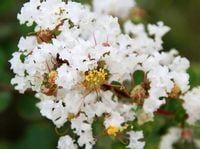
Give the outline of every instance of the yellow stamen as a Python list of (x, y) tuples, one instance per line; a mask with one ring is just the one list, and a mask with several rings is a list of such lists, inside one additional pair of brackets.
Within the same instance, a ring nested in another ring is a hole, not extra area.
[(76, 115), (72, 113), (69, 113), (67, 119), (70, 121), (75, 118), (76, 118)]
[(111, 136), (116, 136), (117, 134), (118, 132), (119, 134), (120, 130), (118, 127), (110, 126), (106, 129), (107, 134)]
[(53, 70), (48, 74), (48, 83), (53, 84), (55, 84), (55, 81), (58, 75), (57, 71)]
[(106, 69), (99, 68), (101, 69), (97, 69), (91, 70), (86, 73), (85, 74), (85, 79), (83, 83), (82, 83), (84, 87), (85, 87), (90, 90), (94, 90), (99, 89), (101, 85), (105, 82), (108, 74), (105, 70)]

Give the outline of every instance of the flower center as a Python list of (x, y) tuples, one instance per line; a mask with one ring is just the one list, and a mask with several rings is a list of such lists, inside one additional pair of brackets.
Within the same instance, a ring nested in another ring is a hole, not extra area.
[(110, 126), (106, 129), (107, 134), (111, 136), (116, 136), (117, 134), (118, 132), (119, 134), (120, 130), (118, 127)]
[(85, 79), (82, 84), (83, 84), (84, 87), (86, 87), (86, 89), (93, 90), (98, 90), (101, 86), (106, 81), (108, 74), (105, 69), (101, 68), (98, 69), (90, 70), (86, 72), (84, 77)]

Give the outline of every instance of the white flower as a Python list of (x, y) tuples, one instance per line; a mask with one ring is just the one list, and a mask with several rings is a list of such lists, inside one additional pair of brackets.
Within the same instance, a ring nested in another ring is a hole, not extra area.
[(79, 138), (78, 141), (79, 146), (84, 146), (85, 144), (85, 149), (92, 149), (94, 144), (95, 144), (95, 142), (92, 134), (92, 130), (88, 130), (90, 131), (86, 131), (83, 133), (81, 133)]
[(124, 27), (125, 33), (126, 33), (130, 34), (130, 32), (132, 37), (133, 35), (133, 38), (141, 38), (139, 39), (143, 38), (147, 38), (147, 35), (145, 31), (145, 26), (142, 24), (136, 24), (132, 23), (129, 19), (129, 21), (125, 22)]
[(42, 101), (37, 104), (37, 105), (39, 108), (42, 115), (43, 116), (47, 117), (47, 118), (52, 120), (57, 127), (59, 127), (63, 126), (63, 125), (67, 120), (67, 116), (68, 112), (69, 111), (65, 110), (65, 103), (61, 101), (45, 100)]
[(149, 92), (149, 97), (145, 100), (143, 108), (144, 108), (145, 112), (150, 113), (152, 113), (158, 109), (161, 105), (165, 103), (165, 101), (163, 98), (162, 100), (159, 98), (163, 97), (167, 97), (167, 93), (171, 92), (172, 88), (173, 88), (174, 84), (170, 75), (168, 74), (170, 73), (168, 68), (167, 67), (163, 67), (159, 65), (158, 66), (154, 66), (154, 68), (151, 68), (150, 72), (147, 75), (147, 77), (150, 81), (150, 88), (148, 92)]
[(180, 58), (182, 57), (178, 56), (176, 57), (175, 57), (170, 66), (169, 66), (172, 71), (171, 70), (171, 75), (176, 85), (177, 84), (179, 86), (183, 94), (184, 93), (190, 88), (189, 83), (189, 75), (190, 74), (186, 73), (190, 65), (189, 61), (185, 58)]
[(198, 87), (199, 88), (195, 88), (190, 91), (187, 92), (182, 98), (184, 101), (183, 106), (186, 111), (188, 115), (189, 116), (187, 121), (189, 122), (187, 123), (194, 124), (195, 124), (195, 122), (200, 120), (200, 109), (199, 111), (200, 107), (200, 88)]
[[(89, 12), (89, 8), (87, 6), (79, 4), (79, 3), (69, 1), (67, 5), (66, 6), (65, 10), (67, 10), (67, 17), (70, 18), (73, 23), (78, 24), (82, 21), (82, 20), (87, 19), (89, 18), (91, 14)], [(88, 13), (88, 17), (87, 15)]]
[(65, 103), (66, 109), (64, 110), (68, 111), (68, 113), (76, 115), (77, 113), (78, 115), (78, 111), (79, 113), (81, 108), (82, 108), (84, 101), (85, 100), (84, 95), (83, 95), (79, 92), (75, 90), (69, 90), (67, 93), (66, 90), (64, 90), (64, 97), (63, 102)]
[(158, 49), (162, 49), (162, 46), (161, 46), (163, 43), (162, 39), (161, 41), (162, 37), (171, 29), (167, 26), (166, 25), (165, 27), (163, 22), (158, 22), (157, 25), (153, 25), (149, 24), (148, 27), (149, 35), (153, 36), (152, 35), (156, 36), (154, 38), (154, 39)]
[(178, 142), (178, 141), (181, 137), (181, 129), (177, 128), (170, 128), (168, 132), (168, 134), (166, 134), (166, 135), (162, 137), (160, 144), (160, 149), (173, 149), (173, 144), (177, 142)]
[(83, 111), (84, 110), (86, 115), (87, 115), (89, 119), (92, 119), (96, 116), (100, 117), (101, 116), (105, 113), (106, 113), (108, 108), (106, 106), (103, 102), (98, 101), (94, 103), (91, 102), (83, 107)]
[(124, 120), (125, 122), (132, 121), (135, 119), (135, 114), (134, 110), (135, 110), (137, 106), (136, 105), (128, 104), (123, 104), (119, 103), (116, 108), (119, 113), (124, 117)]
[(150, 98), (145, 99), (145, 101), (143, 107), (144, 111), (147, 113), (152, 113), (158, 110), (161, 105), (165, 104), (165, 100), (164, 99), (160, 100), (157, 98), (150, 97)]
[(85, 132), (91, 129), (91, 125), (87, 122), (87, 118), (84, 114), (80, 114), (77, 118), (71, 120), (72, 126), (71, 126), (73, 130), (77, 133), (75, 134), (82, 134), (80, 133)]
[(87, 117), (83, 114), (80, 114), (76, 119), (72, 119), (71, 124), (71, 126), (75, 133), (79, 136), (80, 136), (78, 140), (79, 147), (80, 146), (84, 146), (84, 144), (86, 149), (91, 149), (95, 142), (94, 138), (93, 137), (92, 130), (90, 122), (87, 121)]
[(34, 48), (36, 48), (37, 44), (38, 45), (36, 37), (32, 36), (31, 36), (24, 38), (25, 37), (21, 37), (18, 45), (19, 51), (26, 52), (27, 54), (31, 54), (30, 53)]
[(57, 69), (58, 75), (56, 82), (57, 85), (64, 88), (64, 89), (68, 89), (69, 90), (73, 88), (79, 81), (78, 77), (78, 73), (77, 71), (73, 69), (68, 66), (66, 65), (68, 64), (65, 64), (63, 65)]
[(190, 61), (189, 63), (188, 59), (180, 57), (181, 56), (178, 56), (175, 58), (174, 59), (171, 65), (170, 64), (170, 69), (173, 70), (175, 70), (179, 72), (187, 70), (190, 66)]
[[(125, 32), (132, 36), (132, 38), (139, 44), (134, 45), (135, 47), (140, 48), (141, 48), (142, 52), (146, 52), (151, 53), (156, 50), (159, 51), (163, 49), (162, 45), (163, 43), (162, 38), (170, 29), (169, 27), (165, 26), (164, 26), (163, 22), (158, 22), (157, 25), (153, 25), (149, 24), (148, 26), (148, 30), (149, 34), (148, 35), (145, 31), (145, 28), (143, 24), (139, 24), (137, 25), (131, 22), (132, 21), (128, 21), (124, 24), (124, 28)], [(150, 38), (149, 35), (152, 36), (153, 34), (154, 38)]]
[(142, 131), (131, 131), (126, 133), (129, 135), (129, 146), (128, 144), (127, 148), (132, 149), (143, 149), (145, 145), (145, 142), (139, 140), (144, 138), (143, 133)]
[(93, 0), (93, 4), (94, 10), (95, 11), (99, 13), (101, 13), (113, 15), (118, 17), (122, 19), (124, 19), (128, 17), (130, 15), (131, 11), (135, 5), (135, 1), (133, 0), (122, 0), (124, 1), (120, 0)]
[(59, 139), (57, 148), (60, 149), (77, 149), (78, 148), (76, 144), (74, 144), (74, 142), (70, 136), (66, 135), (67, 136), (60, 137), (60, 139)]
[(180, 141), (180, 143), (187, 142), (192, 144), (192, 142), (194, 146), (198, 148), (199, 148), (199, 141), (196, 137), (195, 139), (195, 135), (193, 135), (193, 131), (192, 130), (188, 128), (183, 128), (173, 127), (169, 129), (167, 134), (164, 135), (161, 139), (161, 141), (159, 147), (161, 149), (174, 149), (174, 145), (175, 143), (179, 143)]
[(35, 20), (34, 19), (39, 16), (39, 13), (37, 9), (40, 5), (40, 0), (30, 0), (29, 2), (25, 3), (21, 10), (21, 12), (22, 13), (18, 14), (17, 18), (19, 19), (21, 24), (27, 23), (26, 24), (29, 26), (31, 26)]
[(44, 1), (36, 0), (32, 0), (29, 2), (25, 3), (21, 10), (20, 14), (18, 14), (18, 19), (19, 19), (21, 24), (25, 24), (25, 23), (29, 26), (30, 26), (35, 22), (37, 25), (36, 30), (43, 29), (53, 29), (65, 18), (67, 14), (66, 10), (66, 4), (60, 0), (52, 0)]
[(112, 112), (114, 113), (110, 113), (110, 115), (104, 122), (105, 127), (108, 128), (110, 126), (120, 128), (123, 122), (124, 123), (125, 122), (124, 118), (118, 113), (116, 112)]
[(148, 26), (149, 34), (151, 35), (155, 35), (156, 36), (155, 39), (159, 37), (163, 37), (170, 29), (168, 26), (164, 26), (164, 23), (162, 22), (158, 22), (157, 25), (149, 24)]
[(12, 69), (14, 73), (18, 74), (20, 76), (25, 76), (25, 65), (22, 61), (22, 56), (21, 58), (22, 54), (23, 53), (17, 52), (16, 52), (11, 56), (13, 56), (11, 60), (9, 61), (11, 65), (11, 69)]
[(21, 77), (17, 75), (16, 74), (15, 78), (12, 79), (11, 82), (12, 85), (15, 85), (15, 89), (19, 91), (20, 93), (24, 93), (28, 88), (31, 88), (31, 85), (27, 78)]

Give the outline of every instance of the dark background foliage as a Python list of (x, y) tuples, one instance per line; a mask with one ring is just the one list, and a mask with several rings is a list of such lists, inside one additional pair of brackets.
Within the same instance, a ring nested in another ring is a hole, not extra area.
[[(24, 26), (20, 26), (16, 18), (16, 16), (25, 0), (0, 0), (0, 149), (52, 149), (56, 147), (58, 136), (52, 123), (39, 115), (39, 111), (34, 105), (39, 101), (34, 98), (33, 94), (29, 93), (22, 95), (12, 89), (14, 88), (10, 84), (10, 80), (13, 76), (12, 72), (9, 69), (10, 66), (8, 62), (13, 52), (17, 50), (17, 43), (19, 40), (20, 36), (24, 36), (32, 30)], [(190, 59), (193, 67), (188, 71), (191, 75), (191, 85), (194, 86), (200, 85), (200, 39), (200, 1), (198, 0), (137, 0), (140, 7), (146, 12), (142, 22), (155, 23), (161, 20), (166, 24), (172, 28), (171, 32), (164, 38), (165, 43), (164, 46), (168, 50), (174, 47), (179, 50), (182, 55)], [(157, 147), (160, 135), (166, 132), (167, 128), (176, 124), (177, 118), (169, 119), (171, 118), (165, 118), (157, 117), (155, 122), (149, 123), (143, 126), (147, 137), (145, 139), (149, 142), (146, 148), (156, 149)], [(123, 148), (121, 143), (117, 142), (114, 142), (112, 138), (102, 138), (95, 148), (103, 148), (110, 149), (112, 148), (119, 149)], [(168, 108), (173, 111), (182, 113), (182, 110), (176, 102), (168, 103)], [(77, 0), (80, 2), (90, 2), (87, 0)], [(99, 128), (97, 124), (97, 132)]]

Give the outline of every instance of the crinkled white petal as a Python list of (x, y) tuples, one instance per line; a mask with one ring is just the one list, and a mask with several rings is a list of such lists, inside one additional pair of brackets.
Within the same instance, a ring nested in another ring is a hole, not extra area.
[(59, 139), (57, 148), (60, 149), (78, 149), (77, 145), (73, 143), (75, 142), (74, 141), (70, 136), (66, 135), (67, 136), (60, 137), (60, 139)]
[(199, 111), (200, 107), (200, 87), (199, 87), (192, 89), (193, 90), (187, 92), (182, 98), (184, 101), (183, 106), (186, 111), (188, 115), (189, 116), (187, 121), (189, 122), (187, 123), (194, 124), (195, 124), (195, 122), (200, 120), (200, 109)]
[(143, 139), (144, 138), (143, 133), (142, 131), (131, 131), (126, 133), (129, 135), (129, 143), (127, 147), (125, 148), (134, 149), (143, 149), (145, 145), (145, 142), (140, 140), (141, 139)]

